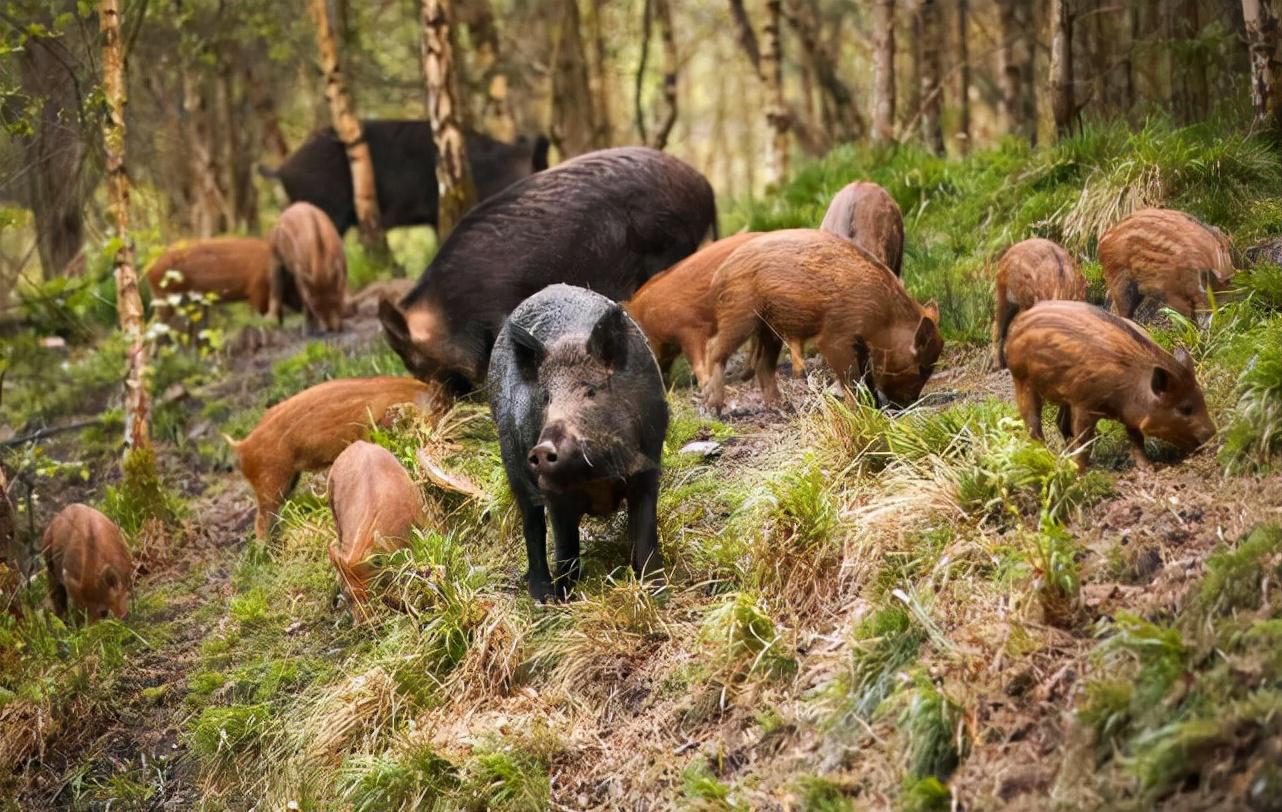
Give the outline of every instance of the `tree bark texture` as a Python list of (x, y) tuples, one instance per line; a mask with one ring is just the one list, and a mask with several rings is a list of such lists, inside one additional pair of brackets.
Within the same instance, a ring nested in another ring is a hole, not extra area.
[(1270, 128), (1282, 135), (1282, 86), (1279, 82), (1278, 39), (1279, 20), (1269, 0), (1243, 0), (1242, 5), (1246, 31), (1251, 70), (1251, 94), (1255, 124), (1260, 127)]
[(943, 154), (944, 148), (941, 119), (942, 98), (941, 75), (941, 54), (943, 43), (941, 32), (939, 5), (935, 0), (921, 0), (920, 10), (922, 26), (922, 82), (921, 87), (922, 103), (922, 137), (928, 148), (936, 154)]
[(1062, 137), (1070, 132), (1076, 112), (1073, 83), (1072, 50), (1072, 37), (1073, 17), (1070, 5), (1071, 0), (1051, 0), (1052, 45), (1051, 50), (1050, 76), (1052, 112), (1057, 136)]
[(782, 183), (788, 175), (789, 163), (789, 142), (788, 133), (791, 123), (791, 116), (784, 99), (782, 67), (782, 44), (780, 24), (782, 17), (781, 0), (766, 0), (767, 14), (762, 33), (761, 73), (767, 94), (766, 120), (772, 134), (767, 161), (772, 185)]
[(484, 130), (492, 137), (510, 144), (517, 139), (517, 129), (509, 95), (509, 81), (504, 69), (499, 32), (489, 0), (466, 0), (458, 4), (458, 22), (466, 25), (472, 45), (472, 72), (482, 88), (480, 118)]
[(873, 135), (875, 140), (883, 143), (893, 141), (895, 134), (896, 83), (895, 78), (895, 0), (876, 0), (874, 8), (874, 84)]
[(958, 118), (957, 137), (962, 154), (968, 153), (970, 148), (971, 134), (970, 96), (971, 74), (968, 43), (968, 25), (969, 17), (968, 0), (957, 0), (956, 15), (958, 75)]
[(118, 321), (127, 343), (127, 361), (124, 384), (125, 442), (129, 450), (150, 448), (149, 402), (146, 384), (147, 349), (144, 340), (143, 309), (129, 236), (129, 183), (125, 160), (125, 107), (127, 102), (123, 43), (119, 0), (100, 0), (99, 12), (102, 53), (103, 88), (109, 111), (103, 134), (108, 182), (108, 211), (117, 242), (115, 257)]
[(729, 0), (731, 16), (736, 28), (740, 45), (755, 71), (761, 73), (761, 56), (758, 38), (745, 9), (743, 0)]
[[(817, 5), (814, 0), (791, 0), (789, 20), (799, 37), (802, 51), (803, 66), (808, 69), (806, 75), (813, 74), (819, 89), (824, 123), (832, 122), (825, 130), (838, 141), (850, 141), (863, 137), (867, 124), (861, 115), (850, 88), (836, 72), (837, 59), (833, 57), (822, 37)], [(807, 115), (807, 119), (813, 121), (813, 115)]]
[(309, 0), (309, 9), (315, 28), (316, 41), (325, 82), (325, 95), (335, 130), (345, 147), (351, 171), (353, 190), (353, 200), (362, 243), (379, 261), (386, 261), (390, 254), (380, 220), (374, 170), (368, 145), (364, 140), (360, 122), (354, 111), (342, 70), (333, 29), (331, 25), (325, 0)]
[(452, 37), (450, 0), (421, 0), (423, 67), (427, 93), (429, 120), (437, 153), (436, 170), (438, 186), (438, 238), (443, 241), (475, 201), (476, 193), (467, 158), (463, 126), (459, 115), (458, 94)]
[(664, 62), (661, 90), (662, 112), (658, 117), (653, 136), (649, 142), (652, 147), (662, 150), (666, 147), (678, 113), (678, 74), (679, 66), (670, 0), (647, 0), (652, 4), (661, 42)]
[(596, 117), (592, 98), (581, 28), (581, 19), (577, 0), (562, 0), (560, 20), (556, 30), (553, 50), (552, 139), (563, 159), (587, 152), (598, 147)]

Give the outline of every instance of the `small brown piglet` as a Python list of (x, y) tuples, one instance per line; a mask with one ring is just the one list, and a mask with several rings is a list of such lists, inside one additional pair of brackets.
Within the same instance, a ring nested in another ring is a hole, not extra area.
[(705, 353), (708, 339), (715, 330), (715, 317), (711, 289), (713, 276), (722, 263), (734, 250), (759, 234), (753, 231), (732, 235), (708, 245), (645, 283), (624, 307), (645, 334), (664, 375), (668, 374), (678, 354), (685, 354), (699, 385), (706, 383)]
[(716, 330), (708, 345), (706, 403), (717, 411), (724, 405), (724, 367), (729, 356), (750, 337), (757, 337), (756, 372), (767, 405), (773, 405), (779, 398), (774, 372), (782, 342), (798, 347), (811, 338), (843, 386), (853, 377), (865, 379), (878, 398), (900, 406), (916, 401), (942, 350), (943, 341), (938, 329), (939, 312), (933, 303), (921, 306), (909, 296), (900, 280), (883, 264), (872, 259), (851, 243), (825, 231), (798, 229), (766, 233), (735, 250), (718, 269), (713, 282)]
[(347, 282), (347, 269), (342, 240), (329, 217), (319, 208), (307, 202), (296, 202), (289, 206), (280, 216), (270, 238), (273, 254), (270, 309), (269, 316), (279, 316), (291, 280), (299, 292), (309, 329), (320, 327), (333, 332), (341, 331)]
[(1086, 300), (1087, 281), (1074, 260), (1063, 248), (1053, 241), (1034, 237), (1012, 245), (1001, 255), (997, 265), (996, 290), (996, 312), (994, 328), (995, 359), (998, 368), (1005, 368), (1004, 345), (1011, 321), (1017, 313), (1042, 300)]
[(904, 228), (901, 210), (896, 202), (884, 188), (874, 182), (858, 181), (846, 186), (834, 196), (825, 214), (820, 228), (848, 240), (866, 251), (893, 271), (896, 276), (901, 275), (904, 235)]
[[(1151, 340), (1139, 326), (1084, 302), (1044, 301), (1017, 315), (1010, 329), (1005, 354), (1013, 378), (1017, 406), (1033, 438), (1043, 441), (1041, 414), (1045, 401), (1059, 406), (1058, 427), (1070, 450), (1076, 450), (1093, 438), (1097, 421), (1105, 417), (1122, 422), (1132, 443), (1132, 456), (1137, 465), (1148, 466), (1143, 449), (1144, 437), (1155, 437), (1190, 452), (1208, 441), (1215, 433), (1189, 354), (1180, 347), (1172, 356)], [(1077, 453), (1077, 465), (1086, 468), (1086, 453)]]
[(1137, 211), (1106, 232), (1099, 242), (1099, 254), (1114, 310), (1125, 318), (1132, 318), (1142, 298), (1147, 295), (1160, 299), (1168, 306), (1190, 319), (1207, 306), (1207, 285), (1214, 290), (1224, 290), (1235, 272), (1231, 244), (1223, 233), (1187, 214), (1175, 210), (1150, 208)]
[(92, 507), (79, 503), (69, 505), (56, 515), (42, 537), (42, 551), (48, 570), (51, 599), (58, 614), (66, 616), (69, 607), (85, 612), (90, 622), (106, 617), (109, 612), (122, 620), (127, 615), (133, 575), (133, 563), (120, 530), (110, 519)]
[(215, 293), (222, 302), (247, 301), (261, 314), (268, 314), (271, 298), (272, 247), (267, 240), (247, 237), (221, 237), (181, 243), (171, 247), (149, 265), (146, 274), (158, 313), (163, 317), (168, 318), (168, 307), (163, 301), (167, 295), (177, 293)]
[(338, 573), (340, 585), (351, 599), (354, 614), (362, 617), (370, 582), (375, 573), (370, 556), (389, 553), (406, 546), (413, 528), (424, 521), (426, 510), (422, 494), (395, 456), (380, 446), (358, 440), (347, 447), (332, 464), (327, 481), (328, 502), (335, 518), (337, 538), (329, 544), (329, 557)]
[(256, 533), (260, 539), (268, 538), (275, 514), (291, 492), (302, 472), (321, 469), (331, 464), (348, 445), (367, 436), (372, 424), (384, 420), (386, 412), (397, 404), (412, 403), (425, 410), (437, 411), (443, 408), (440, 387), (405, 377), (372, 377), (334, 380), (314, 386), (268, 409), (254, 430), (242, 442), (225, 437), (237, 456), (241, 473), (254, 489), (257, 501)]

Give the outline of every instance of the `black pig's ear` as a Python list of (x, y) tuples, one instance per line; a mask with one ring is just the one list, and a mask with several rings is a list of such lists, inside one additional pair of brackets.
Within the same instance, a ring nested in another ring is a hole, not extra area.
[(1154, 394), (1160, 398), (1166, 395), (1170, 389), (1171, 381), (1171, 374), (1164, 368), (1156, 365), (1153, 370), (1151, 382), (1151, 388)]
[(403, 312), (389, 299), (384, 298), (379, 300), (379, 319), (390, 341), (395, 342), (393, 346), (410, 344), (409, 329)]
[(622, 309), (617, 305), (611, 305), (609, 309), (602, 315), (594, 326), (587, 343), (587, 351), (613, 369), (618, 369), (625, 365), (627, 358), (629, 335), (627, 327), (627, 319)]
[(507, 327), (512, 343), (514, 356), (522, 376), (528, 380), (533, 380), (537, 378), (539, 369), (544, 359), (546, 352), (544, 345), (530, 331), (513, 321), (509, 321)]

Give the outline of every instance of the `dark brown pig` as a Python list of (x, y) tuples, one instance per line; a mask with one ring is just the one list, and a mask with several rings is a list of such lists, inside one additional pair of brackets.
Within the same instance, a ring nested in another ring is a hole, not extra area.
[(896, 202), (884, 188), (873, 182), (859, 181), (847, 185), (834, 196), (825, 214), (820, 228), (848, 240), (868, 252), (893, 271), (896, 276), (901, 275), (904, 235), (904, 228), (901, 210)]
[(846, 385), (852, 377), (864, 379), (881, 400), (900, 405), (916, 401), (943, 348), (937, 307), (932, 303), (922, 306), (909, 296), (902, 283), (888, 268), (843, 239), (824, 231), (797, 229), (764, 234), (736, 249), (721, 265), (713, 281), (717, 332), (708, 343), (706, 401), (709, 408), (720, 409), (724, 402), (724, 364), (731, 354), (753, 335), (758, 339), (757, 378), (767, 404), (776, 404), (779, 396), (774, 372), (782, 342), (801, 344), (813, 340), (840, 383)]
[(51, 600), (59, 614), (66, 616), (69, 607), (85, 612), (90, 622), (105, 617), (109, 612), (121, 619), (126, 618), (133, 577), (133, 563), (120, 530), (110, 519), (92, 507), (77, 503), (66, 507), (55, 516), (43, 535), (42, 550), (48, 570)]
[[(508, 482), (522, 515), (528, 563), (528, 592), (538, 601), (566, 597), (581, 573), (579, 524), (583, 515), (610, 515), (626, 499), (632, 567), (639, 577), (662, 570), (657, 524), (660, 467), (668, 413), (661, 373), (642, 333), (618, 305), (598, 293), (567, 285), (552, 285), (524, 301), (511, 314), (498, 338), (488, 373), (489, 396)], [(555, 545), (554, 575), (548, 571), (545, 510), (550, 515)]]
[(1207, 306), (1207, 287), (1222, 291), (1235, 273), (1231, 243), (1223, 233), (1187, 214), (1175, 210), (1150, 208), (1137, 211), (1106, 232), (1099, 242), (1099, 254), (1114, 310), (1125, 318), (1132, 318), (1142, 298), (1152, 296), (1161, 300), (1168, 306), (1190, 319)]
[(272, 246), (267, 240), (247, 237), (220, 237), (180, 243), (171, 247), (149, 265), (146, 274), (156, 306), (163, 311), (165, 296), (178, 293), (216, 294), (221, 302), (246, 301), (261, 314), (267, 314), (271, 303)]
[(1017, 313), (1042, 300), (1086, 300), (1087, 281), (1074, 260), (1062, 247), (1049, 239), (1033, 238), (1015, 244), (1006, 249), (998, 260), (996, 282), (996, 311), (994, 327), (995, 359), (999, 368), (1005, 368), (1004, 344), (1010, 323)]
[(329, 556), (338, 573), (340, 585), (349, 595), (355, 616), (363, 617), (370, 582), (376, 572), (369, 559), (373, 556), (390, 553), (407, 545), (413, 528), (423, 523), (426, 517), (424, 496), (395, 456), (380, 446), (358, 440), (349, 445), (335, 460), (329, 472), (327, 483), (328, 502), (335, 518), (337, 537), (328, 545)]
[(379, 310), (387, 341), (417, 378), (444, 382), (457, 395), (484, 381), (490, 351), (506, 316), (523, 300), (554, 282), (583, 286), (617, 301), (629, 298), (647, 279), (694, 252), (715, 224), (716, 212), (712, 188), (698, 171), (666, 153), (644, 147), (624, 147), (588, 153), (517, 182), (474, 208), (457, 224), (413, 290), (396, 306), (386, 302)]
[[(1138, 465), (1148, 465), (1143, 446), (1145, 437), (1156, 437), (1189, 452), (1207, 442), (1215, 433), (1189, 354), (1180, 347), (1172, 356), (1152, 341), (1139, 326), (1083, 302), (1044, 301), (1019, 314), (1012, 323), (1005, 352), (1013, 380), (1018, 408), (1033, 438), (1043, 440), (1041, 413), (1044, 402), (1059, 406), (1058, 426), (1070, 449), (1078, 449), (1093, 438), (1097, 421), (1104, 418), (1122, 422), (1132, 443), (1132, 456)], [(1086, 468), (1086, 453), (1078, 453), (1077, 465)]]
[(330, 218), (319, 208), (305, 201), (291, 204), (280, 216), (270, 238), (273, 254), (269, 316), (279, 314), (285, 294), (291, 283), (295, 286), (301, 299), (309, 328), (321, 327), (334, 332), (341, 331), (347, 282), (347, 265), (342, 241)]
[(256, 533), (261, 540), (268, 538), (274, 516), (295, 486), (301, 473), (326, 467), (352, 442), (367, 437), (372, 424), (383, 421), (389, 408), (410, 402), (425, 410), (434, 411), (440, 408), (441, 391), (437, 387), (406, 377), (372, 377), (329, 381), (310, 388), (268, 409), (254, 430), (242, 442), (225, 437), (237, 456), (241, 473), (254, 489), (257, 501)]
[(662, 371), (666, 376), (679, 353), (686, 356), (700, 386), (706, 382), (705, 353), (708, 339), (715, 331), (715, 316), (711, 292), (712, 278), (722, 262), (738, 247), (760, 234), (754, 231), (732, 235), (708, 245), (652, 279), (642, 286), (624, 307), (646, 335)]

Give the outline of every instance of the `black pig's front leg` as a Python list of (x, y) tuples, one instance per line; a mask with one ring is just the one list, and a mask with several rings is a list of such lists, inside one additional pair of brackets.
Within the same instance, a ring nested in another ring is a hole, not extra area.
[(553, 585), (556, 599), (565, 600), (578, 581), (581, 574), (579, 525), (584, 511), (563, 501), (549, 501), (549, 509), (554, 537), (555, 561)]
[(631, 562), (636, 575), (643, 579), (648, 575), (661, 572), (663, 564), (658, 544), (657, 508), (660, 474), (659, 470), (650, 470), (635, 475), (628, 480), (626, 497), (629, 511), (629, 533), (631, 544)]
[(527, 579), (529, 593), (534, 600), (546, 603), (552, 596), (552, 584), (547, 562), (545, 509), (526, 495), (518, 491), (514, 494), (522, 514), (524, 535), (527, 553), (528, 573)]

